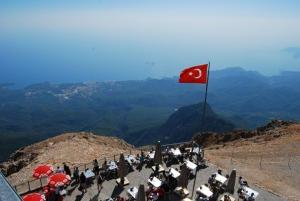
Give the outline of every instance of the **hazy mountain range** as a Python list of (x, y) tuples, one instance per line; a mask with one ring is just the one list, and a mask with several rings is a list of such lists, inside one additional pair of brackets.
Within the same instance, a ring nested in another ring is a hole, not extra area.
[[(13, 89), (4, 84), (0, 86), (0, 133), (1, 137), (0, 144), (1, 160), (18, 147), (65, 132), (78, 131), (91, 131), (105, 135), (113, 135), (127, 139), (132, 134), (159, 127), (163, 125), (171, 115), (181, 107), (198, 103), (203, 101), (204, 91), (204, 85), (186, 84), (179, 84), (176, 77), (161, 79), (151, 79), (136, 81), (98, 82), (90, 83), (57, 84), (45, 83), (31, 85), (23, 89)], [(232, 123), (235, 127), (252, 128), (259, 126), (272, 119), (300, 120), (300, 72), (284, 72), (277, 76), (265, 76), (253, 71), (247, 71), (240, 68), (229, 68), (224, 70), (212, 71), (209, 86), (208, 102), (218, 117)]]

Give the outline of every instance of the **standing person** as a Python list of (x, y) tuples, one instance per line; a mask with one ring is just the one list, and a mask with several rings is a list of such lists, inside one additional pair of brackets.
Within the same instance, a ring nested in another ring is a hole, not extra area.
[(159, 164), (156, 164), (155, 167), (154, 175), (158, 177), (159, 176), (159, 172), (160, 168)]
[(80, 186), (82, 193), (82, 194), (86, 192), (87, 192), (86, 187), (86, 178), (83, 172), (80, 174), (80, 179), (79, 177), (80, 182)]
[(98, 162), (96, 158), (93, 162), (94, 168), (93, 169), (93, 173), (94, 171), (95, 175), (98, 175), (100, 171), (99, 163)]
[(63, 166), (65, 173), (71, 177), (71, 171), (69, 167), (69, 166), (66, 165), (66, 163), (64, 163), (64, 168)]
[(80, 182), (79, 181), (79, 170), (77, 166), (74, 168), (73, 175), (73, 177), (76, 183)]
[(98, 192), (100, 192), (100, 190), (104, 187), (102, 185), (104, 180), (103, 179), (100, 173), (97, 177), (97, 182)]
[(98, 161), (97, 160), (96, 158), (93, 162), (94, 167), (99, 165)]
[(102, 167), (105, 171), (107, 168), (107, 162), (106, 157), (102, 165)]

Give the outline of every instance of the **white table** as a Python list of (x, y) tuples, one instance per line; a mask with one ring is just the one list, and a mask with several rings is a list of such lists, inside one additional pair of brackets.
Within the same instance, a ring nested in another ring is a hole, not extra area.
[(180, 187), (176, 187), (174, 190), (174, 192), (180, 196), (182, 198), (184, 198), (188, 196), (189, 194), (189, 193), (188, 189)]
[[(186, 150), (190, 152), (191, 153), (193, 153), (200, 154), (202, 150), (198, 147), (193, 147), (195, 148), (189, 147), (184, 150)], [(192, 152), (192, 150), (193, 150), (193, 151)]]
[(135, 163), (137, 162), (136, 158), (132, 155), (127, 155), (129, 156), (125, 156), (125, 160), (130, 164)]
[(120, 185), (121, 185), (125, 186), (130, 184), (129, 180), (126, 178), (128, 177), (124, 177), (124, 181), (122, 182), (121, 183), (121, 178), (117, 178), (116, 181), (117, 184)]
[(195, 170), (197, 167), (198, 166), (194, 163), (188, 160), (185, 161), (187, 168), (189, 168), (191, 170)]
[(180, 172), (179, 172), (175, 169), (174, 168), (170, 168), (169, 170), (169, 174), (174, 178), (178, 178), (180, 176)]
[(181, 200), (184, 201), (194, 201), (189, 198), (185, 198)]
[(258, 192), (246, 186), (244, 186), (242, 192), (248, 196), (249, 198), (253, 192), (254, 195), (254, 199), (255, 198), (260, 194)]
[(204, 185), (202, 185), (198, 188), (197, 188), (196, 192), (201, 194), (207, 197), (208, 198), (210, 198), (213, 194), (211, 190), (206, 186)]
[(155, 153), (155, 151), (151, 152), (149, 152), (148, 155), (150, 159), (154, 159)]
[(95, 175), (93, 171), (92, 170), (88, 170), (84, 172), (84, 174), (87, 180), (88, 179), (94, 177), (95, 177)]
[(194, 147), (193, 152), (193, 153), (200, 154), (201, 153), (201, 149), (198, 147)]
[[(231, 201), (235, 201), (235, 198), (229, 195), (228, 195)], [(224, 201), (225, 197), (225, 195), (223, 195), (220, 200), (220, 201)]]
[(151, 180), (149, 177), (148, 181), (149, 183), (153, 185), (153, 186), (157, 188), (161, 186), (162, 185), (162, 181), (160, 181), (157, 177), (153, 177)]
[(110, 170), (114, 170), (118, 168), (117, 163), (116, 165), (115, 161), (109, 161), (108, 164), (108, 169)]
[(227, 181), (227, 178), (222, 175), (221, 175), (217, 173), (215, 173), (216, 175), (215, 180), (223, 184)]
[[(158, 172), (160, 173), (165, 171), (165, 170), (162, 165), (159, 164), (159, 168)], [(157, 166), (152, 166), (151, 170), (152, 169), (155, 173), (156, 167)]]
[(170, 152), (175, 156), (181, 156), (182, 154), (180, 150), (178, 149), (180, 148), (173, 149), (175, 148), (171, 148)]
[(133, 188), (129, 188), (127, 191), (127, 192), (131, 197), (135, 199), (138, 192), (138, 189), (135, 187), (131, 187)]

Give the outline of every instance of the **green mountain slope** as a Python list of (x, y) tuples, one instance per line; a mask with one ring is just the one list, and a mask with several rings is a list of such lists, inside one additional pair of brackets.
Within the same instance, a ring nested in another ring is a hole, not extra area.
[(203, 109), (204, 103), (199, 103), (201, 104), (196, 104), (187, 106), (180, 108), (168, 118), (168, 120), (163, 124), (161, 126), (139, 132), (129, 134), (125, 139), (128, 141), (137, 145), (153, 143), (159, 139), (162, 143), (169, 143), (180, 142), (190, 140), (195, 133), (203, 131), (223, 132), (233, 130), (235, 126), (227, 120), (222, 118), (214, 112), (208, 104), (207, 105), (206, 114), (203, 122), (202, 118), (203, 113)]

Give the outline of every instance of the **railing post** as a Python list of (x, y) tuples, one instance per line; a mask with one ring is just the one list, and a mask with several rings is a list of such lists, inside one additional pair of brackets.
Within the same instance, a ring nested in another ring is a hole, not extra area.
[(116, 159), (115, 158), (115, 154), (113, 157), (114, 157), (114, 162)]
[(130, 148), (130, 156), (132, 154), (132, 150)]
[(30, 184), (29, 180), (28, 183), (27, 181), (29, 191), (31, 191)]
[(41, 177), (40, 180), (39, 178), (40, 182), (41, 188), (43, 187)]
[(262, 158), (263, 156), (261, 154), (259, 165), (260, 165), (260, 169), (262, 169)]
[(84, 164), (84, 172), (86, 169), (86, 164)]

